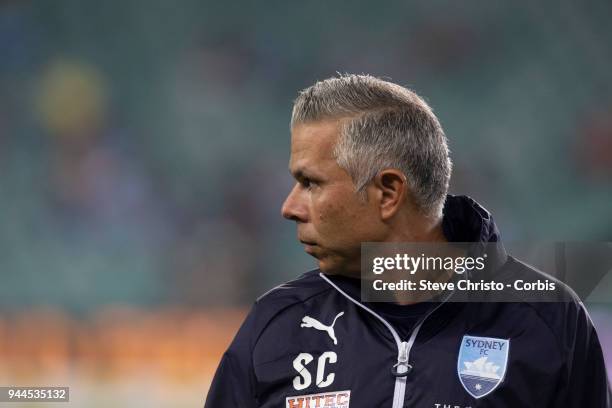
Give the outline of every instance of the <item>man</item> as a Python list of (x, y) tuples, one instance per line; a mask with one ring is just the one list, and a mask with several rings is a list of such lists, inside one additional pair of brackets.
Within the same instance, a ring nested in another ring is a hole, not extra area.
[(350, 75), (324, 80), (300, 92), (292, 112), (290, 170), (297, 182), (282, 207), (282, 216), (297, 223), (297, 235), (306, 252), (317, 259), (319, 268), (260, 296), (220, 363), (205, 406), (209, 408), (232, 407), (342, 408), (403, 407), (610, 407), (610, 393), (600, 345), (590, 319), (579, 300), (570, 295), (569, 300), (561, 303), (514, 302), (510, 303), (426, 302), (411, 304), (361, 302), (359, 292), (361, 242), (468, 242), (491, 245), (495, 250), (488, 269), (496, 274), (518, 273), (525, 277), (536, 271), (506, 255), (489, 212), (467, 197), (447, 196), (451, 167), (445, 134), (429, 106), (415, 93), (398, 85), (368, 76)]

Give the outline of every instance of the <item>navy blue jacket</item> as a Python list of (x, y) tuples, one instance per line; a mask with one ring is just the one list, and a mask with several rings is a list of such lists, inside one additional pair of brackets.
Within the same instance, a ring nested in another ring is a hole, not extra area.
[[(582, 303), (568, 290), (568, 301), (552, 303), (515, 302), (511, 303), (433, 303), (412, 320), (391, 319), (387, 309), (360, 302), (358, 287), (348, 279), (323, 275), (316, 269), (272, 290), (258, 299), (220, 363), (208, 395), (205, 408), (249, 408), (254, 407), (321, 408), (426, 407), (430, 408), (505, 407), (610, 407), (610, 391), (600, 345), (591, 321)], [(499, 242), (499, 233), (489, 213), (468, 197), (448, 197), (444, 212), (444, 231), (449, 240), (465, 242)], [(505, 254), (499, 243), (498, 270), (526, 275), (540, 273)]]

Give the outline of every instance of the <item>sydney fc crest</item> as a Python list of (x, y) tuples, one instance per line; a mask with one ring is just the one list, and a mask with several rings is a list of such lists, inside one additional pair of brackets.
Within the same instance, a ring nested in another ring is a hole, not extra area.
[(459, 352), (457, 370), (460, 381), (466, 391), (474, 397), (479, 398), (483, 397), (494, 391), (503, 380), (506, 372), (510, 344), (510, 340), (494, 338), (470, 336), (465, 335), (462, 340)]

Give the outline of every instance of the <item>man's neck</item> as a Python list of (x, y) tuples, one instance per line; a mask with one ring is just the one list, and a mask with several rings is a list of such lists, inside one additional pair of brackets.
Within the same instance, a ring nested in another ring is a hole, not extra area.
[[(414, 217), (411, 220), (407, 220), (399, 226), (393, 229), (387, 242), (409, 242), (414, 243), (418, 242), (429, 243), (444, 243), (448, 242), (442, 227), (442, 217), (436, 220), (432, 220), (424, 217)], [(407, 295), (398, 292), (395, 304), (404, 305), (408, 305), (430, 300), (437, 295), (436, 293), (426, 294), (421, 298), (415, 298), (414, 294)], [(447, 282), (452, 279), (452, 271), (441, 275), (433, 276), (426, 276), (429, 280), (442, 283)], [(460, 253), (454, 253), (455, 257)]]
[(434, 221), (419, 219), (418, 221), (412, 222), (402, 223), (392, 229), (389, 235), (385, 241), (390, 242), (446, 242), (448, 241), (444, 234), (442, 226), (442, 219)]

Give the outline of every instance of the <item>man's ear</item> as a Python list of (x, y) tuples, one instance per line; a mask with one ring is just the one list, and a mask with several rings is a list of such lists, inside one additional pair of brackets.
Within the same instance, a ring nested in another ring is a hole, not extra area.
[(375, 185), (379, 191), (378, 194), (380, 198), (380, 207), (381, 217), (383, 220), (387, 220), (393, 217), (406, 202), (408, 194), (408, 185), (406, 176), (400, 171), (396, 169), (385, 169), (378, 173), (373, 180)]

